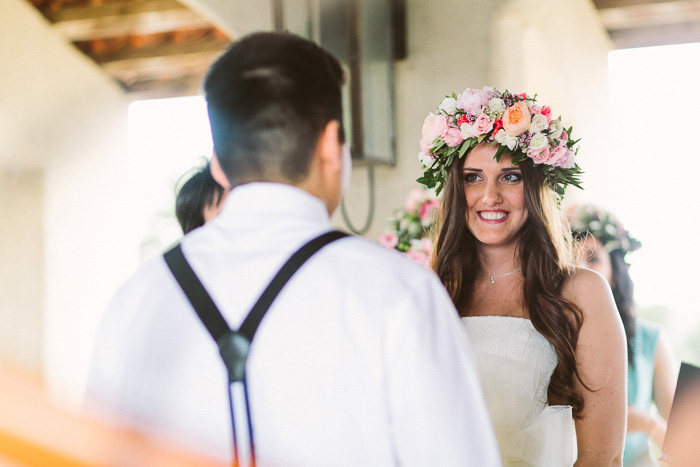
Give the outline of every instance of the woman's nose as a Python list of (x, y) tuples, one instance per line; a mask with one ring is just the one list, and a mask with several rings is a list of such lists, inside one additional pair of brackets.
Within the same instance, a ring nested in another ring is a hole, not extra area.
[(501, 195), (500, 190), (497, 183), (491, 182), (487, 182), (483, 193), (482, 202), (487, 205), (493, 205), (499, 203), (501, 200)]

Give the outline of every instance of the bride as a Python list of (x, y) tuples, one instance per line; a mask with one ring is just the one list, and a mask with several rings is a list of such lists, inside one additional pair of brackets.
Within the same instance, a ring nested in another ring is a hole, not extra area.
[(485, 398), (495, 428), (503, 461), (508, 466), (621, 465), (626, 419), (626, 353), (624, 332), (607, 283), (599, 274), (572, 265), (571, 236), (562, 226), (557, 207), (567, 185), (578, 185), (581, 171), (573, 160), (575, 143), (548, 106), (538, 106), (531, 97), (485, 88), (447, 97), (424, 121), (420, 158), (426, 172), (418, 181), (443, 193), (432, 265), (449, 292), (461, 316), (475, 352)]

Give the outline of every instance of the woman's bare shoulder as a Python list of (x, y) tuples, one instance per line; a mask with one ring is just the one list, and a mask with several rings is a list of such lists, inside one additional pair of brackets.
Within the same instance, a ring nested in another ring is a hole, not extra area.
[(575, 267), (564, 288), (563, 292), (567, 299), (571, 300), (581, 308), (585, 315), (598, 310), (615, 310), (614, 300), (608, 283), (600, 274), (592, 270), (581, 267)]

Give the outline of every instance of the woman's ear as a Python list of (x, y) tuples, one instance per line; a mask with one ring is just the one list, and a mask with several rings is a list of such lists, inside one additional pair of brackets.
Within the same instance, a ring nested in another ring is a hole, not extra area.
[(217, 156), (215, 152), (211, 158), (210, 165), (210, 169), (212, 176), (217, 183), (227, 190), (231, 190), (231, 185), (220, 164)]

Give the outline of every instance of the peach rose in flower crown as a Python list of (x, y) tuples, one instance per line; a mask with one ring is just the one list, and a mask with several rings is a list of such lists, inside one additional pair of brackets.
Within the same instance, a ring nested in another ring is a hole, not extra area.
[(531, 121), (531, 116), (528, 108), (526, 102), (520, 101), (505, 110), (502, 118), (503, 122), (503, 128), (509, 136), (519, 136), (529, 128)]

